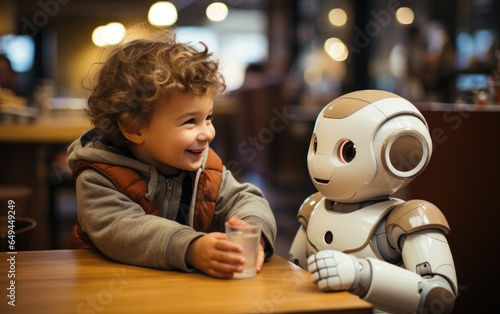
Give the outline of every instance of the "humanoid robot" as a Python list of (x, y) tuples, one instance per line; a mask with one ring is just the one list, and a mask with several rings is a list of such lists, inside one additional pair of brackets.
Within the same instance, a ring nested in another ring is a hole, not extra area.
[(310, 143), (307, 160), (310, 177), (318, 191), (304, 201), (297, 216), (301, 224), (290, 249), (289, 260), (309, 271), (313, 280), (321, 291), (348, 291), (372, 303), (376, 312), (403, 313), (448, 313), (452, 311), (458, 291), (456, 274), (452, 254), (445, 236), (450, 229), (445, 217), (436, 206), (426, 200), (412, 200), (406, 201), (390, 196), (409, 183), (425, 169), (432, 154), (432, 144), (426, 121), (416, 107), (408, 101), (392, 93), (376, 90), (364, 90), (345, 94), (326, 105), (318, 116)]

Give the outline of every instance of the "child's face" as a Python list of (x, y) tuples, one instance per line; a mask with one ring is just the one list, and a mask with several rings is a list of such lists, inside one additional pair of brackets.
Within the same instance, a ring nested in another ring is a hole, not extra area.
[(207, 96), (200, 96), (190, 93), (175, 93), (166, 102), (161, 104), (152, 117), (150, 124), (138, 132), (139, 141), (132, 148), (137, 158), (146, 163), (155, 166), (162, 174), (176, 174), (181, 170), (193, 171), (198, 169), (201, 165), (203, 153), (215, 136), (215, 130), (212, 123), (213, 107), (213, 97)]

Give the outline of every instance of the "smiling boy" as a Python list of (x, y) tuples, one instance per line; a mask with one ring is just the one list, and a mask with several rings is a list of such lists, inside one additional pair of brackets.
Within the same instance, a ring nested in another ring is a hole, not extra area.
[(148, 29), (146, 34), (141, 27), (141, 37), (128, 38), (112, 50), (97, 72), (88, 103), (88, 112), (94, 128), (72, 143), (68, 150), (68, 161), (76, 182), (78, 219), (68, 242), (68, 248), (96, 248), (112, 259), (125, 263), (146, 267), (192, 271), (196, 269), (216, 278), (232, 278), (235, 272), (241, 272), (244, 259), (232, 252), (241, 252), (241, 247), (227, 241), (224, 232), (224, 224), (227, 220), (232, 224), (259, 224), (263, 228), (258, 265), (259, 271), (266, 259), (273, 255), (276, 235), (276, 223), (272, 212), (261, 191), (251, 184), (238, 182), (209, 145), (216, 135), (212, 121), (214, 113), (214, 99), (225, 91), (225, 84), (217, 63), (203, 43), (199, 49), (175, 41), (175, 33), (169, 29)]

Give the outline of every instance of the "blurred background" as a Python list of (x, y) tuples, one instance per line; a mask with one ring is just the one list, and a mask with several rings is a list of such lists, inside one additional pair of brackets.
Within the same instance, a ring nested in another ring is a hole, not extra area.
[[(0, 5), (0, 52), (8, 57), (17, 76), (15, 81), (17, 93), (28, 98), (32, 104), (36, 88), (51, 83), (54, 89), (54, 97), (86, 97), (80, 83), (99, 56), (100, 47), (117, 41), (128, 26), (138, 21), (149, 21), (176, 27), (180, 41), (205, 42), (222, 62), (230, 91), (243, 86), (247, 65), (258, 64), (260, 70), (287, 84), (287, 101), (302, 105), (323, 105), (340, 94), (362, 88), (379, 88), (396, 92), (414, 101), (431, 101), (454, 102), (464, 95), (460, 91), (487, 87), (497, 59), (498, 33), (499, 23), (495, 13), (500, 11), (500, 2), (493, 0), (393, 1), (309, 0), (232, 0), (215, 3), (208, 0), (183, 0), (168, 2), (171, 6), (156, 6), (160, 13), (153, 12), (155, 1), (29, 0), (1, 0)], [(154, 21), (154, 14), (159, 15), (159, 22)]]
[[(295, 216), (304, 199), (315, 191), (307, 172), (306, 155), (316, 116), (325, 105), (342, 94), (359, 89), (381, 89), (397, 93), (413, 102), (423, 113), (432, 129), (435, 151), (428, 169), (398, 196), (431, 200), (443, 210), (451, 225), (450, 244), (457, 259), (458, 276), (463, 294), (461, 307), (465, 314), (480, 295), (484, 309), (489, 309), (499, 288), (492, 287), (485, 293), (471, 269), (488, 269), (485, 259), (473, 259), (468, 250), (487, 252), (498, 245), (484, 230), (495, 230), (499, 211), (491, 212), (495, 206), (495, 174), (500, 175), (498, 146), (500, 95), (499, 0), (423, 0), (419, 1), (397, 0), (224, 0), (217, 2), (206, 0), (139, 1), (127, 0), (0, 0), (0, 195), (2, 216), (8, 199), (16, 199), (17, 215), (34, 219), (37, 224), (28, 249), (62, 249), (76, 217), (74, 188), (66, 162), (66, 146), (90, 126), (84, 112), (88, 91), (82, 88), (82, 81), (100, 58), (102, 49), (118, 42), (126, 29), (136, 22), (146, 21), (159, 27), (175, 27), (179, 41), (196, 43), (203, 40), (220, 61), (228, 84), (228, 91), (215, 105), (217, 136), (212, 145), (238, 179), (261, 186), (272, 207), (278, 222), (277, 253), (286, 257), (298, 225)], [(470, 216), (470, 208), (484, 212)], [(498, 276), (498, 269), (485, 275)], [(464, 234), (472, 225), (477, 228)]]

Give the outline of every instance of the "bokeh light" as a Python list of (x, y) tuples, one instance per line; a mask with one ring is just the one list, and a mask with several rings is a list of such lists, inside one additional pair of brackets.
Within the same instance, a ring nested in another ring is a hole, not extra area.
[(178, 18), (178, 14), (175, 5), (170, 2), (166, 1), (160, 1), (153, 4), (150, 8), (148, 14), (148, 20), (152, 25), (159, 26), (168, 26), (172, 25), (176, 22)]
[(395, 14), (396, 15), (396, 19), (400, 24), (407, 25), (412, 24), (414, 20), (414, 13), (412, 9), (408, 7), (402, 7), (398, 9)]
[(338, 38), (334, 37), (327, 39), (324, 44), (324, 47), (325, 51), (333, 60), (338, 61), (343, 61), (347, 59), (348, 55), (348, 49), (346, 45)]
[(126, 30), (123, 24), (116, 22), (112, 22), (105, 25), (99, 26), (95, 28), (92, 34), (92, 40), (95, 45), (100, 47), (108, 45), (114, 45), (120, 42), (124, 36), (126, 32)]
[(329, 11), (328, 18), (331, 24), (339, 27), (345, 25), (348, 19), (347, 14), (343, 9), (339, 8), (336, 8)]
[(229, 11), (227, 6), (223, 3), (219, 2), (214, 2), (209, 5), (206, 9), (206, 15), (209, 20), (216, 22), (223, 21), (227, 16)]

